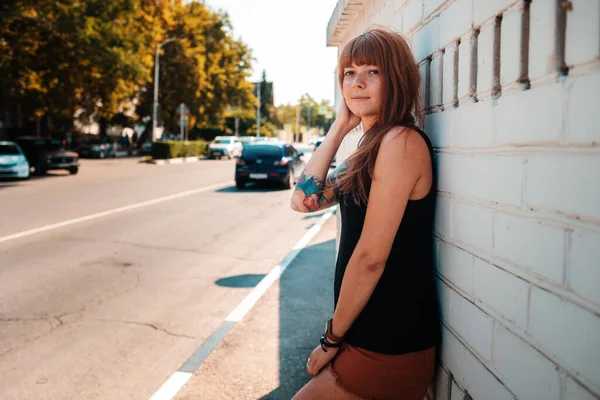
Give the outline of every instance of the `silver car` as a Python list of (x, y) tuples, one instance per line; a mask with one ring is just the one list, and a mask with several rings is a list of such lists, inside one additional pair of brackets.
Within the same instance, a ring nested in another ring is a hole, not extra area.
[(30, 175), (30, 166), (22, 150), (16, 143), (9, 141), (0, 141), (0, 178), (12, 178), (27, 179)]

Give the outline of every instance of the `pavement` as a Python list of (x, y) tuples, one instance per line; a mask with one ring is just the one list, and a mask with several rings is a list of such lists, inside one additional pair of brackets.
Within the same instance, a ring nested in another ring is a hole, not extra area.
[(216, 349), (201, 365), (188, 382), (174, 398), (178, 400), (205, 399), (234, 399), (289, 400), (311, 377), (306, 371), (306, 361), (311, 352), (318, 343), (326, 321), (333, 314), (333, 279), (336, 248), (336, 218), (330, 218), (308, 246), (298, 254), (278, 281), (272, 286), (243, 319), (230, 332)]
[[(79, 175), (57, 172), (23, 181), (0, 181), (0, 400), (56, 399), (149, 399), (215, 332), (264, 277), (278, 265), (321, 218), (319, 214), (297, 214), (289, 208), (290, 191), (274, 187), (251, 186), (240, 192), (233, 183), (234, 160), (208, 160), (160, 167), (131, 158), (83, 160)], [(333, 309), (332, 282), (335, 251), (335, 218), (331, 218), (283, 274), (206, 359), (178, 395), (193, 398), (290, 398), (309, 378), (303, 367)]]

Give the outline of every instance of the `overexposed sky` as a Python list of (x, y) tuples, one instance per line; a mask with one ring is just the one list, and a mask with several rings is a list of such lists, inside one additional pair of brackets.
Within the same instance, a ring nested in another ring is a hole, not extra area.
[(205, 0), (205, 4), (214, 10), (221, 9), (228, 13), (233, 27), (233, 37), (240, 39), (249, 46), (255, 59), (252, 81), (260, 79), (263, 69), (266, 70), (267, 80), (274, 82), (274, 99), (276, 105), (291, 103), (295, 104), (303, 93), (308, 93), (316, 100), (328, 99), (333, 105), (334, 93), (334, 71), (337, 60), (337, 47), (326, 47), (326, 28), (338, 0)]

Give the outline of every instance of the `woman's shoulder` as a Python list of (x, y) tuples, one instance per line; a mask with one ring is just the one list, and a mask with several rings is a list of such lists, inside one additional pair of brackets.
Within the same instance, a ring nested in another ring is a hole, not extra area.
[(427, 147), (427, 142), (421, 130), (416, 127), (399, 125), (391, 128), (383, 135), (381, 146), (393, 146), (408, 150), (417, 148)]

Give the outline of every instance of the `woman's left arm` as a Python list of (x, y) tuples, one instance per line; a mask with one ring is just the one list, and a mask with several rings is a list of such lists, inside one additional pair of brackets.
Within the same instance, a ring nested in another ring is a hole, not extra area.
[[(391, 129), (384, 137), (377, 155), (365, 219), (360, 238), (347, 266), (341, 286), (341, 290), (334, 316), (332, 333), (337, 336), (344, 336), (369, 300), (382, 274), (410, 196), (423, 170), (424, 141), (417, 132), (404, 128)], [(425, 147), (429, 159), (429, 150)]]

